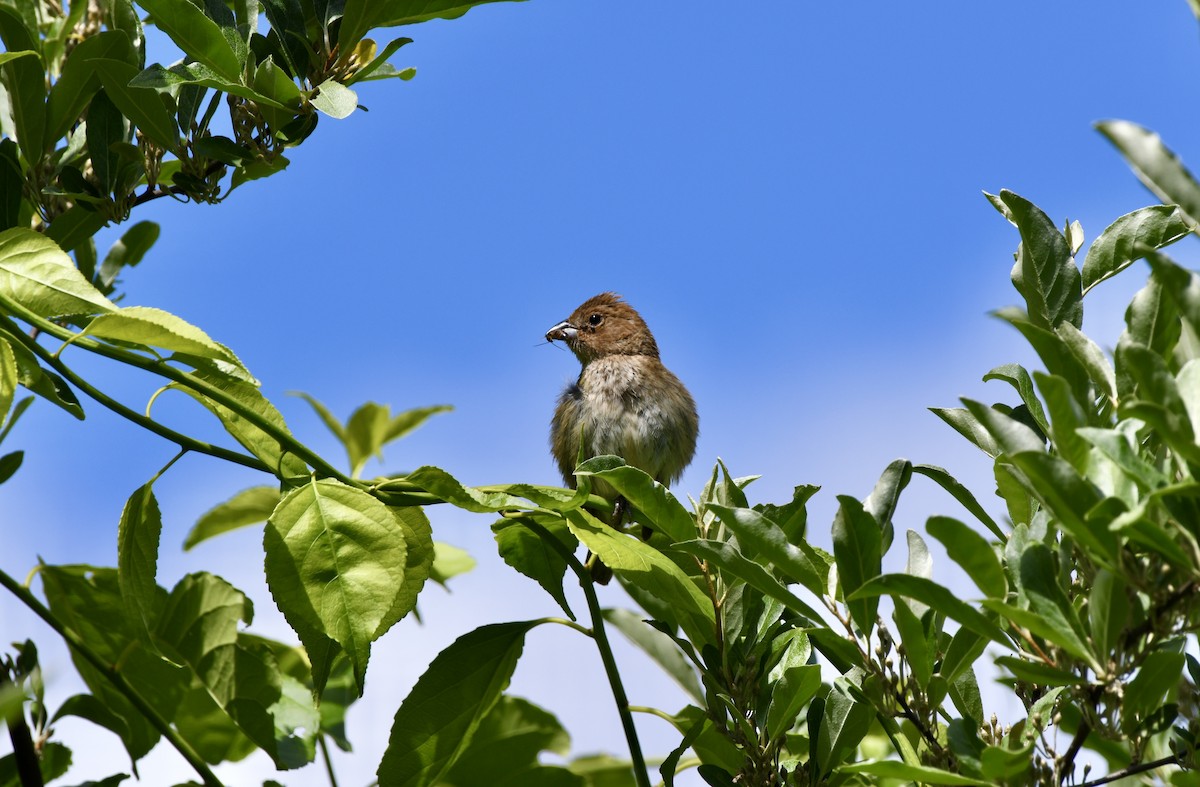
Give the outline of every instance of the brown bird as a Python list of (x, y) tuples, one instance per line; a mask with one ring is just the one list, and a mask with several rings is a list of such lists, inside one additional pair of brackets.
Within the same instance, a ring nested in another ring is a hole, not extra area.
[[(552, 327), (544, 337), (549, 341), (562, 340), (578, 358), (583, 368), (576, 382), (568, 384), (561, 395), (551, 423), (550, 448), (566, 484), (573, 489), (576, 484), (574, 472), (578, 460), (601, 455), (617, 455), (666, 486), (678, 479), (693, 457), (700, 425), (694, 401), (683, 383), (661, 363), (657, 343), (642, 317), (615, 292), (595, 296), (578, 307), (566, 320)], [(605, 585), (612, 573), (596, 561), (592, 576)], [(612, 523), (619, 528), (625, 512), (625, 502), (617, 498)], [(617, 497), (612, 487), (598, 483), (592, 489), (605, 497)]]

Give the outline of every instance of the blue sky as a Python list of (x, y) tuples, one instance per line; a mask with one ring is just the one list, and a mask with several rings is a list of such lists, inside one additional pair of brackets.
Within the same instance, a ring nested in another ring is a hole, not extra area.
[[(1121, 214), (1153, 202), (1090, 123), (1101, 118), (1127, 118), (1156, 129), (1187, 160), (1200, 161), (1196, 127), (1197, 26), (1184, 0), (1161, 2), (876, 4), (774, 2), (743, 9), (716, 3), (532, 2), (478, 8), (463, 18), (403, 30), (415, 39), (392, 62), (419, 69), (413, 82), (371, 83), (359, 92), (369, 111), (339, 122), (325, 118), (282, 175), (249, 185), (215, 208), (156, 202), (134, 216), (162, 223), (163, 237), (143, 265), (125, 277), (126, 304), (159, 306), (196, 323), (240, 353), (301, 438), (336, 459), (336, 445), (292, 390), (308, 391), (343, 416), (368, 398), (401, 409), (441, 402), (457, 407), (389, 450), (381, 472), (438, 464), (469, 483), (556, 482), (545, 439), (555, 395), (578, 371), (571, 354), (540, 343), (544, 331), (597, 291), (617, 290), (642, 312), (659, 340), (664, 360), (691, 388), (702, 414), (698, 459), (676, 488), (696, 495), (717, 456), (737, 474), (762, 473), (751, 498), (778, 502), (801, 482), (825, 487), (811, 505), (810, 538), (827, 545), (835, 494), (866, 495), (885, 464), (899, 456), (946, 466), (993, 509), (989, 464), (924, 408), (955, 405), (961, 394), (992, 401), (1012, 399), (1002, 384), (978, 381), (994, 365), (1030, 359), (1015, 333), (985, 313), (1019, 300), (1007, 279), (1018, 235), (980, 195), (1007, 187), (1038, 203), (1054, 220), (1079, 219), (1090, 239)], [(82, 424), (48, 407), (35, 407), (10, 440), (27, 451), (26, 465), (0, 492), (7, 513), (2, 569), (21, 577), (35, 561), (115, 564), (116, 521), (125, 498), (173, 455), (172, 447), (90, 407)], [(392, 712), (431, 657), (454, 638), (481, 623), (556, 614), (552, 602), (496, 558), (486, 518), (440, 508), (432, 512), (436, 538), (469, 548), (481, 565), (448, 595), (434, 587), (421, 600), (426, 626), (405, 622), (380, 642), (368, 676), (368, 693), (348, 720), (357, 755), (336, 760), (343, 784), (367, 783), (383, 749)], [(156, 485), (166, 518), (159, 581), (169, 585), (188, 570), (215, 569), (256, 598), (261, 631), (286, 633), (261, 580), (260, 534), (251, 528), (181, 554), (177, 546), (200, 512), (260, 478), (201, 457), (187, 457)], [(564, 629), (533, 633), (512, 690), (553, 710), (573, 733), (577, 752), (622, 751), (620, 728), (588, 642)], [(58, 702), (77, 689), (50, 632), (6, 599), (0, 599), (0, 635), (40, 641)], [(1105, 346), (1115, 344), (1125, 303), (1145, 277), (1139, 267), (1088, 295), (1086, 328)], [(73, 775), (92, 778), (125, 766), (107, 732), (67, 721), (59, 730), (90, 764)], [(684, 699), (637, 654), (622, 649), (634, 702), (678, 710)], [(955, 503), (918, 480), (902, 500), (896, 526), (918, 529), (930, 513), (961, 514)], [(67, 356), (139, 407), (155, 384), (76, 355)], [(154, 412), (215, 439), (221, 434), (191, 402), (163, 397)], [(142, 770), (145, 784), (167, 784), (184, 770), (173, 752), (159, 750)], [(679, 739), (661, 721), (640, 719), (648, 751), (665, 755)], [(282, 777), (288, 785), (323, 784), (318, 768)], [(233, 773), (268, 775), (264, 762)], [(1194, 247), (1176, 253), (1195, 267)]]

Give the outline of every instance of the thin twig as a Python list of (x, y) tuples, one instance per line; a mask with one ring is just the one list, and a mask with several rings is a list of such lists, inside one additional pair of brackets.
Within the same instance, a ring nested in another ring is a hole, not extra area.
[(1111, 773), (1101, 778), (1078, 785), (1078, 787), (1095, 787), (1116, 781), (1129, 776), (1166, 766), (1179, 764), (1178, 756), (1170, 756), (1151, 762), (1137, 764)]

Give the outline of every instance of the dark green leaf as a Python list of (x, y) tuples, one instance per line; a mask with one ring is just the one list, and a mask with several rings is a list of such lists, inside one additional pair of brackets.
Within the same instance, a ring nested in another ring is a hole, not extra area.
[(875, 714), (870, 705), (856, 702), (839, 691), (833, 689), (825, 698), (824, 715), (815, 745), (822, 773), (827, 773), (853, 755), (859, 744), (868, 731)]
[(918, 686), (923, 690), (927, 689), (933, 670), (933, 657), (922, 621), (906, 603), (898, 603), (894, 605), (893, 616), (904, 650), (904, 657)]
[(99, 78), (90, 61), (96, 58), (110, 59), (136, 63), (136, 56), (127, 34), (122, 31), (108, 30), (83, 39), (74, 48), (63, 64), (60, 76), (51, 89), (47, 101), (47, 141), (52, 144), (63, 137), (80, 118), (92, 97), (101, 86)]
[(107, 96), (120, 111), (153, 141), (167, 151), (175, 151), (179, 144), (179, 131), (166, 107), (153, 91), (130, 86), (130, 82), (140, 73), (138, 68), (123, 61), (97, 58), (88, 62), (96, 69)]
[(1019, 394), (1021, 401), (1025, 404), (1038, 426), (1044, 434), (1049, 434), (1049, 425), (1041, 404), (1036, 395), (1031, 377), (1027, 371), (1019, 365), (1010, 363), (995, 368), (984, 375), (983, 381), (998, 380), (1008, 382)]
[(1096, 559), (1114, 560), (1118, 549), (1118, 540), (1108, 529), (1106, 523), (1089, 521), (1085, 515), (1103, 498), (1098, 489), (1082, 477), (1063, 459), (1041, 452), (1027, 452), (1010, 455), (1009, 460), (1022, 472), (1032, 492), (1065, 530), (1094, 553)]
[(544, 751), (566, 757), (569, 750), (569, 737), (556, 718), (549, 712), (523, 699), (502, 695), (475, 730), (470, 743), (446, 774), (444, 783), (458, 785), (484, 784), (511, 787), (528, 784), (532, 787), (585, 787), (584, 779), (564, 769), (539, 765), (539, 755)]
[(1086, 473), (1090, 463), (1090, 445), (1076, 432), (1086, 426), (1086, 415), (1071, 394), (1068, 382), (1061, 377), (1035, 372), (1035, 377), (1051, 415), (1051, 425), (1045, 433), (1051, 436), (1054, 449), (1077, 470), (1081, 473)]
[(858, 589), (854, 595), (858, 597), (875, 597), (886, 594), (918, 600), (975, 632), (1011, 649), (1011, 643), (999, 627), (973, 607), (962, 601), (949, 590), (931, 580), (904, 574), (888, 574), (875, 577)]
[(1042, 451), (1045, 446), (1043, 438), (1027, 425), (997, 409), (972, 400), (963, 399), (963, 402), (974, 417), (989, 433), (1003, 453), (1010, 456), (1019, 452)]
[(943, 468), (926, 464), (917, 464), (912, 467), (915, 473), (928, 477), (944, 489), (961, 504), (994, 534), (1003, 543), (1007, 537), (994, 520), (983, 508), (969, 491)]
[(1185, 664), (1184, 654), (1159, 650), (1151, 653), (1146, 657), (1133, 680), (1126, 684), (1124, 696), (1125, 701), (1121, 710), (1122, 720), (1122, 727), (1127, 733), (1137, 728), (1136, 721), (1144, 721), (1163, 705), (1165, 697), (1176, 689), (1180, 682)]
[(1152, 273), (1147, 285), (1135, 295), (1125, 313), (1128, 336), (1135, 342), (1145, 346), (1164, 358), (1169, 358), (1181, 336), (1181, 321), (1178, 308), (1173, 299), (1165, 290), (1162, 281), (1163, 274)]
[(362, 38), (371, 30), (378, 27), (391, 27), (412, 24), (439, 18), (452, 19), (461, 16), (474, 7), (493, 0), (431, 0), (421, 3), (414, 3), (409, 0), (346, 0), (338, 40), (340, 51), (351, 52)]
[(459, 638), (437, 656), (402, 703), (394, 719), (387, 748), (378, 769), (379, 783), (399, 787), (415, 787), (435, 784), (443, 778), (470, 744), (473, 736), (508, 684), (523, 649), (525, 635), (537, 621), (485, 625)]
[(243, 65), (216, 23), (207, 17), (201, 9), (191, 3), (181, 3), (164, 0), (138, 0), (138, 4), (150, 13), (154, 24), (171, 38), (187, 55), (208, 66), (229, 80), (237, 82), (242, 75)]
[(45, 231), (45, 235), (56, 243), (64, 251), (69, 252), (75, 250), (79, 245), (88, 241), (105, 225), (106, 220), (103, 214), (86, 208), (82, 205), (75, 205), (56, 217)]
[(879, 525), (858, 501), (848, 496), (838, 496), (839, 509), (835, 517), (832, 528), (833, 547), (842, 589), (854, 621), (862, 632), (867, 636), (874, 626), (878, 604), (878, 595), (868, 595), (851, 600), (857, 590), (869, 581), (879, 576), (882, 562), (882, 537)]
[(758, 511), (744, 508), (731, 508), (711, 503), (708, 508), (737, 536), (739, 543), (748, 546), (758, 555), (758, 559), (769, 561), (788, 578), (799, 583), (819, 597), (828, 589), (824, 577), (827, 572), (821, 572), (801, 549), (789, 543), (783, 529)]
[(19, 159), (18, 146), (10, 139), (0, 140), (0, 232), (18, 226), (23, 200), (23, 191), (25, 183), (24, 174)]
[(1189, 220), (1187, 215), (1175, 205), (1157, 205), (1137, 210), (1120, 217), (1107, 228), (1090, 247), (1082, 271), (1083, 292), (1085, 293), (1101, 282), (1115, 275), (1145, 255), (1146, 249), (1159, 249), (1171, 244), (1186, 236), (1192, 231), (1194, 222)]
[(1133, 123), (1126, 121), (1113, 120), (1098, 122), (1095, 126), (1124, 156), (1136, 175), (1149, 190), (1167, 204), (1177, 204), (1194, 225), (1200, 215), (1200, 185), (1174, 153), (1163, 144), (1159, 135)]
[(1060, 686), (1081, 685), (1085, 683), (1085, 679), (1076, 674), (1048, 665), (1043, 662), (1009, 656), (996, 658), (996, 664), (1005, 668), (1018, 680), (1041, 686)]
[(1021, 236), (1021, 244), (1012, 273), (1013, 284), (1025, 299), (1031, 320), (1037, 326), (1051, 330), (1065, 320), (1080, 328), (1082, 321), (1082, 300), (1080, 272), (1074, 263), (1068, 243), (1050, 219), (1033, 204), (1010, 191), (1002, 190), (1000, 196), (1009, 210), (1011, 219), (1017, 226)]
[(813, 485), (801, 485), (794, 488), (792, 500), (782, 505), (764, 504), (758, 504), (753, 507), (766, 517), (779, 525), (790, 543), (795, 544), (803, 540), (806, 532), (807, 516), (806, 503), (821, 487)]
[[(31, 165), (41, 161), (46, 149), (45, 126), (46, 78), (41, 57), (13, 57), (0, 66), (6, 77), (5, 81), (18, 143), (27, 162)], [(0, 37), (7, 52), (40, 51), (37, 29), (28, 26), (16, 10), (5, 5), (0, 5)]]
[(117, 184), (119, 161), (118, 154), (114, 146), (118, 143), (126, 141), (127, 135), (124, 118), (120, 111), (108, 97), (105, 91), (100, 90), (93, 96), (88, 108), (86, 130), (86, 136), (94, 174), (102, 194), (112, 194)]
[(998, 309), (991, 314), (1008, 323), (1018, 330), (1032, 347), (1044, 364), (1047, 372), (1064, 378), (1070, 383), (1072, 392), (1082, 406), (1091, 407), (1093, 395), (1087, 369), (1080, 362), (1065, 340), (1056, 332), (1039, 326), (1032, 322), (1024, 312), (1013, 308)]
[[(382, 52), (375, 57), (368, 63), (357, 71), (353, 75), (346, 83), (348, 87), (359, 81), (366, 80), (386, 66), (389, 59), (400, 47), (413, 42), (411, 38), (404, 37), (395, 39), (387, 44)], [(397, 72), (395, 76), (401, 76)]]
[(143, 258), (159, 237), (159, 225), (153, 222), (141, 221), (131, 226), (109, 250), (99, 272), (98, 281), (102, 287), (112, 287), (121, 268), (136, 266)]
[(1130, 606), (1125, 580), (1107, 570), (1101, 569), (1094, 577), (1091, 590), (1088, 596), (1088, 618), (1091, 640), (1095, 651), (1103, 663), (1107, 663), (1110, 652), (1119, 645), (1120, 637), (1129, 620)]

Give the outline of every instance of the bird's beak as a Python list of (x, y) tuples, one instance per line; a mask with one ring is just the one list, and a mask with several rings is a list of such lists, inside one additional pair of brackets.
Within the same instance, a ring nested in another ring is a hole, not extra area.
[(567, 321), (564, 321), (557, 324), (547, 331), (545, 337), (547, 341), (561, 340), (569, 344), (573, 342), (578, 333), (578, 329)]

